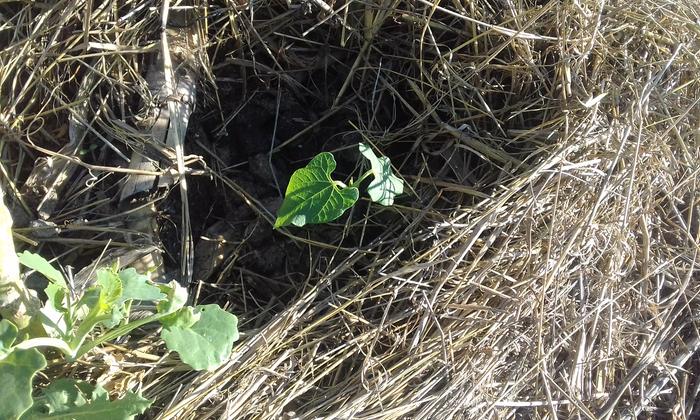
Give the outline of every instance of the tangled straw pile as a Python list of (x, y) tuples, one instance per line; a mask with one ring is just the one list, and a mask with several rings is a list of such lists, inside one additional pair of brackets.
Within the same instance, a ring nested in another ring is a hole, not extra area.
[[(223, 368), (203, 374), (187, 373), (158, 362), (118, 365), (126, 384), (140, 384), (148, 396), (158, 398), (157, 418), (480, 418), (495, 417), (633, 418), (647, 410), (684, 417), (700, 412), (699, 295), (698, 277), (700, 133), (700, 7), (696, 1), (491, 0), (447, 1), (260, 1), (196, 2), (207, 51), (200, 59), (209, 95), (203, 107), (216, 110), (222, 101), (216, 85), (224, 72), (328, 101), (320, 121), (351, 109), (354, 115), (352, 133), (390, 154), (413, 193), (394, 209), (369, 208), (364, 214), (353, 214), (337, 234), (362, 238), (365, 230), (381, 226), (382, 234), (316, 258), (310, 251), (311, 270), (305, 283), (289, 285), (296, 296), (267, 310), (245, 304), (247, 296), (229, 296), (232, 310), (240, 313), (246, 335)], [(124, 115), (138, 114), (124, 98), (146, 93), (142, 64), (158, 47), (158, 9), (150, 1), (101, 4), (71, 0), (56, 4), (0, 5), (0, 78), (4, 184), (22, 185), (28, 159), (62, 146), (51, 142), (73, 108), (90, 103), (92, 124), (107, 140), (128, 148), (143, 140), (125, 128)], [(310, 128), (276, 145), (276, 153), (303, 141), (319, 122), (310, 122)], [(88, 167), (109, 185), (118, 177), (106, 165)], [(79, 78), (92, 77), (83, 97), (74, 98)], [(114, 231), (108, 218), (91, 226), (91, 232)]]

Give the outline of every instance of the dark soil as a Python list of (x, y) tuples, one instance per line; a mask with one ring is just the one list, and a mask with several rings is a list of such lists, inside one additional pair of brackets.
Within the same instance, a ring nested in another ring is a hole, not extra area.
[[(454, 180), (454, 164), (461, 163), (458, 181), (481, 189), (500, 172), (462, 148), (449, 157), (443, 153), (455, 139), (444, 133), (425, 139), (420, 128), (430, 119), (414, 115), (425, 107), (414, 95), (392, 93), (385, 87), (377, 91), (378, 73), (398, 92), (410, 92), (408, 79), (418, 76), (412, 61), (374, 50), (366, 59), (366, 65), (378, 68), (358, 70), (348, 77), (358, 49), (338, 47), (340, 27), (323, 32), (315, 32), (306, 38), (319, 48), (279, 49), (272, 58), (268, 50), (257, 43), (219, 46), (221, 51), (230, 51), (224, 58), (211, 49), (215, 86), (208, 85), (204, 76), (199, 87), (197, 108), (189, 122), (185, 154), (201, 156), (206, 164), (204, 175), (188, 176), (189, 212), (194, 249), (193, 288), (200, 301), (216, 301), (243, 307), (281, 305), (303, 292), (307, 279), (316, 276), (353, 250), (365, 248), (376, 239), (411, 223), (405, 211), (372, 206), (363, 198), (337, 221), (319, 226), (291, 227), (284, 232), (273, 230), (271, 224), (292, 173), (322, 151), (332, 152), (337, 160), (336, 179), (348, 180), (361, 172), (357, 143), (369, 141), (361, 133), (365, 133), (383, 154), (389, 157), (402, 176)], [(83, 195), (85, 199), (66, 202), (62, 213), (51, 217), (52, 223), (69, 225), (111, 217), (123, 211), (117, 206), (122, 174), (109, 174)], [(81, 268), (100, 255), (107, 241), (126, 242), (124, 233), (111, 227), (125, 228), (122, 219), (101, 224), (94, 244), (79, 242), (90, 235), (78, 230), (62, 231), (57, 236), (74, 242), (44, 241), (53, 255), (62, 256), (62, 262)], [(179, 186), (173, 187), (157, 202), (159, 239), (165, 251), (164, 262), (168, 278), (179, 278), (182, 230)], [(397, 205), (421, 209), (429, 203), (433, 211), (451, 211), (471, 199), (464, 194), (414, 182), (413, 188), (397, 200)], [(91, 138), (82, 158), (86, 163), (108, 166), (124, 166), (124, 161), (97, 139)], [(293, 17), (290, 32), (302, 31), (309, 28), (306, 15)], [(80, 169), (68, 185), (85, 185), (86, 172)], [(397, 26), (397, 45), (405, 41), (404, 27)], [(114, 143), (125, 156), (132, 152), (124, 143)], [(392, 245), (387, 242), (373, 248), (374, 253)], [(137, 111), (139, 100), (135, 96), (129, 106)], [(442, 110), (435, 110), (447, 122), (451, 117)], [(343, 94), (338, 95), (348, 79), (352, 81)], [(102, 205), (80, 209), (91, 201)], [(225, 185), (221, 177), (237, 186)]]
[[(325, 247), (304, 245), (273, 229), (269, 222), (255, 212), (245, 200), (213, 178), (200, 176), (188, 178), (192, 233), (195, 241), (194, 288), (203, 284), (208, 293), (201, 294), (217, 300), (218, 291), (225, 291), (225, 299), (230, 302), (232, 296), (251, 297), (253, 301), (263, 304), (274, 301), (284, 304), (298, 293), (312, 266), (338, 252), (333, 247), (353, 248), (360, 245), (357, 237), (344, 237), (343, 227), (354, 214), (362, 214), (364, 204), (360, 203), (355, 212), (349, 212), (336, 222), (326, 225), (289, 229), (293, 234), (329, 245)], [(323, 103), (304, 104), (287, 90), (278, 94), (272, 90), (268, 92), (257, 91), (252, 98), (236, 94), (237, 100), (224, 102), (223, 116), (236, 113), (223, 130), (219, 113), (201, 112), (189, 129), (186, 154), (203, 155), (208, 167), (219, 171), (248, 195), (262, 204), (271, 215), (275, 214), (283, 198), (286, 186), (293, 171), (305, 165), (313, 156), (322, 151), (333, 151), (338, 165), (335, 175), (340, 179), (348, 179), (358, 169), (357, 135), (347, 134), (352, 128), (349, 124), (350, 112), (342, 110), (279, 151), (271, 153), (274, 148), (303, 130), (326, 110)], [(168, 256), (166, 263), (173, 273), (177, 271), (180, 258), (179, 228), (180, 194), (170, 193), (163, 206), (163, 219), (161, 235)], [(380, 233), (379, 229), (369, 229), (365, 234), (365, 242)]]

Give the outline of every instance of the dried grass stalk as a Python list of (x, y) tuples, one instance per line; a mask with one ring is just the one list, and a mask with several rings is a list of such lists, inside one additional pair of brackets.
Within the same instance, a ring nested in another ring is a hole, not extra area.
[[(185, 373), (170, 360), (123, 366), (114, 376), (158, 399), (158, 418), (420, 418), (547, 417), (616, 418), (650, 411), (682, 418), (698, 412), (697, 346), (700, 285), (697, 281), (700, 214), (698, 210), (698, 165), (700, 161), (699, 6), (695, 1), (477, 1), (462, 2), (346, 1), (295, 4), (275, 1), (198, 4), (212, 64), (202, 60), (203, 75), (232, 74), (244, 88), (250, 79), (326, 101), (328, 109), (299, 133), (274, 145), (273, 152), (284, 152), (339, 115), (355, 115), (350, 136), (367, 139), (392, 156), (414, 193), (393, 209), (369, 208), (365, 214), (354, 213), (337, 236), (360, 239), (371, 230), (382, 232), (352, 248), (296, 237), (297, 242), (318, 252), (336, 251), (312, 260), (307, 282), (288, 286), (295, 293), (290, 302), (261, 304), (232, 284), (226, 299), (241, 317), (246, 334), (227, 364), (213, 373)], [(148, 92), (138, 57), (154, 52), (146, 34), (159, 33), (155, 14), (147, 3), (127, 2), (128, 12), (107, 8), (91, 11), (93, 19), (79, 20), (86, 10), (80, 2), (64, 8), (35, 9), (31, 4), (2, 9), (5, 48), (0, 54), (3, 136), (15, 146), (3, 148), (3, 158), (17, 163), (51, 149), (47, 133), (32, 128), (44, 116), (60, 119), (61, 110), (70, 106), (60, 92), (74, 82), (53, 71), (57, 67), (110, 75), (96, 83), (94, 96), (110, 103), (94, 109), (119, 109), (121, 95)], [(131, 147), (145, 141), (121, 123), (120, 118), (96, 112), (100, 135)], [(129, 23), (119, 35), (106, 28), (87, 44), (95, 54), (88, 66), (77, 51), (87, 35), (60, 30), (79, 21), (98, 29), (113, 21)], [(248, 199), (247, 193), (221, 173), (213, 174), (229, 191)], [(107, 176), (125, 172), (124, 168), (81, 164), (81, 170), (100, 170)], [(4, 181), (12, 186), (20, 176), (5, 176)], [(208, 103), (221, 104), (214, 89)], [(22, 173), (15, 164), (3, 173)], [(150, 341), (143, 348), (157, 353)]]

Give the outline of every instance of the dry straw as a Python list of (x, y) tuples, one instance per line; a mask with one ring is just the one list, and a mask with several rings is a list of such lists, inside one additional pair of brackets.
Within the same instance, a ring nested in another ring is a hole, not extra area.
[[(116, 395), (126, 387), (139, 388), (156, 401), (155, 418), (362, 418), (631, 418), (649, 412), (686, 419), (700, 410), (698, 277), (700, 133), (700, 7), (696, 1), (493, 0), (435, 1), (240, 1), (197, 2), (198, 30), (208, 49), (199, 55), (206, 96), (199, 105), (215, 114), (223, 109), (216, 78), (225, 73), (328, 102), (325, 111), (305, 129), (275, 146), (275, 153), (298, 144), (323, 123), (351, 110), (352, 134), (388, 152), (413, 192), (394, 209), (371, 208), (354, 214), (336, 233), (360, 241), (326, 244), (323, 258), (312, 257), (322, 246), (298, 236), (297, 244), (313, 250), (307, 282), (286, 285), (293, 297), (285, 301), (259, 302), (233, 285), (224, 293), (243, 321), (244, 336), (227, 364), (214, 372), (192, 373), (160, 354), (159, 343), (148, 338), (104, 349), (85, 364), (59, 368), (94, 380), (109, 381)], [(65, 188), (56, 220), (67, 220), (89, 211), (105, 215), (53, 236), (42, 226), (17, 230), (46, 246), (103, 246), (120, 228), (108, 198), (117, 195), (126, 164), (113, 164), (117, 150), (146, 150), (153, 159), (172, 159), (124, 122), (140, 112), (137, 99), (149, 96), (145, 67), (159, 47), (159, 6), (150, 1), (100, 2), (69, 0), (52, 3), (6, 3), (0, 5), (0, 119), (2, 134), (2, 182), (18, 209), (34, 205), (19, 190), (38, 155), (79, 164), (75, 185)], [(100, 164), (57, 154), (69, 116), (81, 117), (103, 160)], [(226, 177), (214, 162), (210, 175), (230, 194), (248, 197), (250, 205), (269, 219), (264, 207)], [(323, 72), (336, 78), (333, 91), (324, 91)], [(379, 225), (382, 233), (365, 240), (363, 234)]]

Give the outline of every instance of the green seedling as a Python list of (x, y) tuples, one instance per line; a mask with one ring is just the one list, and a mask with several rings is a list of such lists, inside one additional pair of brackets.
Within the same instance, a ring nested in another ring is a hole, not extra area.
[(297, 170), (293, 173), (288, 186), (274, 226), (278, 228), (289, 225), (302, 226), (306, 224), (316, 224), (330, 222), (340, 217), (344, 212), (355, 204), (359, 197), (359, 184), (370, 176), (374, 176), (367, 189), (371, 200), (385, 206), (393, 205), (395, 196), (403, 194), (403, 181), (393, 174), (390, 159), (384, 156), (379, 157), (366, 145), (360, 142), (359, 149), (364, 157), (369, 160), (371, 168), (356, 181), (352, 181), (347, 185), (340, 181), (335, 180), (330, 176), (337, 166), (332, 153), (323, 152), (314, 157), (306, 167)]
[(95, 386), (83, 381), (78, 381), (66, 378), (62, 378), (52, 383), (42, 390), (41, 394), (34, 398), (33, 405), (22, 415), (21, 420), (61, 419), (82, 420), (89, 420), (98, 418), (107, 419), (131, 419), (142, 413), (151, 405), (151, 401), (133, 392), (127, 392), (123, 398), (116, 400), (110, 400), (107, 391), (99, 385)]
[[(121, 399), (110, 401), (104, 389), (92, 386), (84, 382), (69, 380), (53, 382), (40, 397), (32, 398), (32, 381), (35, 375), (46, 366), (46, 359), (38, 349), (51, 348), (60, 352), (67, 361), (74, 361), (98, 346), (125, 335), (146, 324), (157, 322), (162, 325), (161, 336), (169, 350), (177, 352), (183, 362), (196, 370), (212, 370), (226, 361), (238, 336), (237, 318), (217, 305), (186, 306), (188, 291), (174, 281), (168, 284), (155, 284), (132, 268), (121, 270), (115, 267), (97, 270), (95, 284), (79, 294), (70, 288), (60, 272), (40, 256), (26, 251), (18, 257), (22, 264), (43, 274), (50, 281), (45, 290), (47, 299), (32, 327), (20, 332), (10, 320), (0, 320), (0, 374), (5, 392), (0, 393), (0, 419), (14, 419), (69, 418), (73, 419), (92, 418), (98, 413), (109, 414), (108, 418), (129, 419), (143, 412), (152, 402), (131, 392)], [(155, 305), (155, 313), (142, 319), (128, 320), (133, 302), (150, 302)]]

